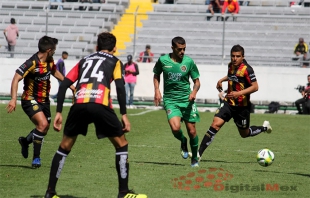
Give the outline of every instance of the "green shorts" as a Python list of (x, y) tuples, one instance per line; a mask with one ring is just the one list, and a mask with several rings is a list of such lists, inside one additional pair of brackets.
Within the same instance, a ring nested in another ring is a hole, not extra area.
[(196, 106), (195, 102), (187, 102), (179, 103), (165, 102), (164, 107), (164, 108), (166, 111), (168, 120), (169, 120), (174, 117), (181, 117), (182, 121), (195, 122), (199, 122), (200, 120), (199, 113)]

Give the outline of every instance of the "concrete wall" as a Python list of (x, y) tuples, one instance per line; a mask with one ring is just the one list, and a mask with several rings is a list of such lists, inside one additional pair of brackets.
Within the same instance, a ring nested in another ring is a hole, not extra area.
[[(298, 85), (305, 85), (307, 82), (307, 77), (310, 73), (310, 68), (286, 67), (258, 67), (252, 65), (257, 77), (259, 85), (259, 91), (251, 95), (253, 101), (285, 101), (292, 102), (301, 97), (298, 91), (294, 89)], [(200, 72), (201, 87), (196, 98), (203, 99), (210, 99), (217, 100), (217, 91), (215, 88), (217, 81), (227, 73), (227, 65), (198, 65)], [(138, 81), (135, 90), (135, 96), (151, 98), (153, 97), (153, 75), (152, 70), (154, 63), (140, 63), (139, 66), (140, 74), (138, 77)], [(14, 75), (15, 71), (25, 60), (21, 59), (0, 58), (0, 93), (9, 94), (10, 90), (11, 81)], [(52, 83), (51, 94), (56, 94), (58, 87), (58, 82), (53, 76), (51, 79)], [(67, 71), (68, 71), (78, 62), (74, 60), (66, 60), (65, 62)], [(111, 95), (116, 95), (115, 88), (113, 82)], [(22, 81), (19, 85), (18, 93), (22, 93)], [(72, 92), (68, 89), (67, 93), (68, 97)], [(227, 88), (227, 83), (225, 83), (224, 88)], [(57, 60), (59, 57), (55, 57)]]

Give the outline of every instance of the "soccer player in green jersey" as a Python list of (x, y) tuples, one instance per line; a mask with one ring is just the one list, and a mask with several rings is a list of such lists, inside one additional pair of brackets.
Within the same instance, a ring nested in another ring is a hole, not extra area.
[[(183, 134), (181, 127), (181, 121), (184, 121), (190, 140), (190, 144), (192, 152), (191, 165), (193, 167), (199, 167), (197, 155), (198, 145), (198, 138), (196, 131), (195, 123), (200, 121), (199, 114), (196, 107), (195, 101), (196, 95), (200, 87), (199, 75), (200, 76), (197, 66), (191, 58), (185, 55), (186, 43), (182, 37), (176, 37), (172, 39), (172, 53), (161, 56), (156, 63), (153, 69), (154, 76), (153, 80), (155, 93), (154, 102), (157, 107), (160, 104), (162, 97), (159, 87), (160, 81), (160, 74), (163, 73), (164, 83), (164, 92), (163, 96), (164, 108), (166, 110), (168, 121), (174, 137), (181, 141), (181, 154), (184, 159), (188, 159), (189, 155), (187, 144), (187, 139)], [(193, 89), (191, 91), (189, 79), (190, 77), (194, 83)]]

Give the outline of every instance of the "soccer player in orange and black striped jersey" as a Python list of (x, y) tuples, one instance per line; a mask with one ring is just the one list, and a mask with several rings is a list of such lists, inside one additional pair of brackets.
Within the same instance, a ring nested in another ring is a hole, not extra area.
[[(107, 136), (116, 149), (115, 165), (118, 176), (119, 188), (118, 198), (129, 197), (146, 198), (146, 195), (139, 194), (137, 195), (128, 189), (129, 162), (128, 161), (128, 143), (125, 137), (124, 133), (130, 131), (130, 123), (127, 117), (126, 110), (126, 96), (123, 75), (123, 69), (121, 61), (113, 55), (116, 50), (116, 39), (114, 35), (107, 32), (104, 32), (98, 35), (97, 44), (97, 52), (83, 58), (74, 67), (68, 74), (60, 86), (57, 98), (57, 112), (54, 121), (54, 129), (60, 132), (62, 125), (62, 111), (64, 98), (67, 88), (75, 82), (77, 82), (76, 91), (74, 98), (74, 103), (69, 112), (65, 125), (63, 138), (58, 149), (53, 158), (50, 173), (48, 188), (44, 198), (56, 198), (56, 185), (66, 158), (69, 154), (79, 134), (86, 135), (89, 123), (94, 123), (98, 140)], [(110, 85), (113, 80), (115, 82), (118, 102), (119, 103), (123, 126), (112, 108), (110, 95), (111, 87)]]
[(228, 66), (228, 71), (227, 75), (220, 79), (217, 83), (216, 87), (221, 93), (222, 89), (222, 82), (228, 81), (228, 90), (224, 100), (220, 107), (217, 111), (215, 115), (212, 123), (209, 129), (206, 133), (200, 145), (199, 152), (200, 157), (201, 157), (206, 148), (211, 144), (216, 134), (224, 124), (233, 118), (236, 125), (238, 129), (239, 133), (242, 138), (252, 137), (257, 135), (263, 132), (271, 133), (272, 129), (268, 121), (264, 121), (263, 126), (250, 126), (250, 111), (251, 105), (250, 98), (250, 94), (256, 92), (258, 89), (258, 85), (256, 77), (253, 68), (248, 64), (244, 58), (244, 51), (243, 47), (239, 45), (234, 45), (231, 50), (231, 61)]
[(47, 133), (51, 119), (49, 96), (50, 88), (50, 75), (52, 75), (59, 80), (63, 80), (64, 78), (62, 74), (57, 70), (53, 60), (53, 55), (55, 52), (58, 40), (44, 35), (39, 41), (38, 45), (39, 51), (30, 58), (17, 69), (12, 81), (11, 90), (11, 98), (12, 98), (8, 104), (7, 109), (8, 113), (15, 111), (17, 98), (18, 82), (24, 79), (24, 90), (21, 99), (21, 104), (24, 111), (35, 125), (36, 127), (30, 132), (26, 138), (22, 137), (18, 139), (22, 147), (22, 154), (24, 158), (28, 158), (28, 145), (33, 142), (33, 147), (34, 149), (32, 165), (34, 167), (41, 167), (40, 152), (44, 137)]

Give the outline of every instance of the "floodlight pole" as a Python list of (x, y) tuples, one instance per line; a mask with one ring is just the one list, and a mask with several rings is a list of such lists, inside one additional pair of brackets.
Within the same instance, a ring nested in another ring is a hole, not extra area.
[(133, 57), (135, 57), (136, 49), (135, 50), (136, 46), (136, 25), (137, 21), (136, 23), (137, 18), (137, 14), (139, 7), (139, 5), (138, 5), (134, 14), (134, 35), (133, 50)]
[(222, 14), (221, 18), (223, 19), (223, 26), (222, 41), (222, 65), (224, 65), (224, 61), (225, 57), (224, 53), (225, 39), (225, 21), (226, 21), (224, 16)]

